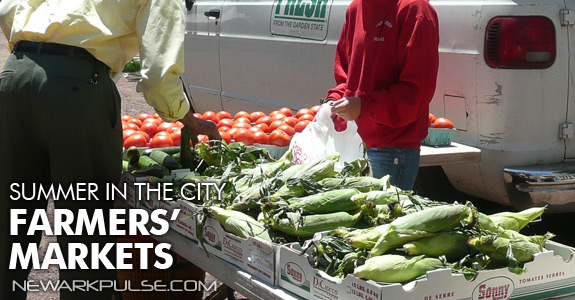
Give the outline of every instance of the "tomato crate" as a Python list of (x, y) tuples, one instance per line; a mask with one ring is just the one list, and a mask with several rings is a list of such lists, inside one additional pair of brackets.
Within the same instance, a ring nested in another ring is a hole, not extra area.
[(433, 128), (429, 127), (428, 130), (428, 134), (426, 138), (422, 143), (423, 145), (440, 147), (445, 146), (449, 146), (453, 139), (456, 129), (440, 128)]

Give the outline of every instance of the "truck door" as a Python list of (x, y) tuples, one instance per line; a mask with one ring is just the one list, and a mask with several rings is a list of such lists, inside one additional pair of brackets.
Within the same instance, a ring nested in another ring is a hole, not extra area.
[(568, 127), (567, 132), (570, 136), (564, 139), (566, 148), (566, 158), (575, 158), (575, 1), (569, 0), (565, 1), (566, 6), (565, 10), (561, 12), (562, 20), (562, 27), (560, 30), (561, 33), (567, 35), (567, 42), (568, 44), (566, 48), (569, 49), (568, 56), (569, 65), (568, 76), (568, 104), (567, 119), (563, 127)]
[(220, 71), (219, 54), (220, 18), (224, 0), (197, 0), (193, 2), (186, 0), (186, 24), (185, 47), (185, 72), (187, 80), (187, 89), (191, 96), (192, 103), (197, 112), (203, 112), (208, 110), (217, 111), (222, 110), (221, 97)]

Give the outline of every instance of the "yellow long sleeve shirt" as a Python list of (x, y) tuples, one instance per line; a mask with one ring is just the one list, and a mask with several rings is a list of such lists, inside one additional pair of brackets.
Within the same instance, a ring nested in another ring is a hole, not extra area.
[(185, 20), (182, 4), (180, 0), (1, 0), (0, 5), (0, 25), (9, 43), (10, 50), (18, 41), (23, 40), (64, 44), (83, 48), (111, 68), (111, 76), (121, 72), (125, 64), (139, 52), (142, 66), (141, 73), (142, 79), (137, 86), (137, 91), (143, 93), (146, 100), (165, 121), (172, 121), (183, 118), (189, 109), (189, 104), (185, 98), (179, 76), (184, 70), (183, 44), (184, 40)]

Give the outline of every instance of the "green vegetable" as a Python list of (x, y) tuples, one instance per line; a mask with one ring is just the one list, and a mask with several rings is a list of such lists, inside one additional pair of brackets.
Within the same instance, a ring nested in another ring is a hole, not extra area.
[(151, 158), (155, 161), (161, 164), (165, 167), (172, 170), (174, 169), (178, 169), (182, 167), (175, 159), (168, 154), (162, 150), (155, 150), (150, 153), (150, 158)]
[(438, 259), (434, 258), (427, 258), (423, 255), (409, 258), (399, 255), (384, 255), (380, 256), (372, 257), (366, 260), (365, 264), (355, 269), (354, 276), (363, 279), (373, 280), (378, 282), (399, 283), (404, 283), (415, 279), (420, 276), (425, 275), (429, 270), (439, 269), (444, 267), (443, 263)]

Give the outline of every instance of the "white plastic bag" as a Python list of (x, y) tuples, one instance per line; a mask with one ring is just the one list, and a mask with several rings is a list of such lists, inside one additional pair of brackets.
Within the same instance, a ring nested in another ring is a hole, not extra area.
[(308, 124), (304, 130), (300, 133), (296, 133), (292, 138), (290, 144), (289, 149), (293, 154), (293, 162), (299, 164), (311, 162), (313, 160), (334, 153), (340, 153), (340, 161), (335, 165), (336, 170), (341, 170), (344, 166), (344, 162), (350, 162), (360, 158), (365, 158), (363, 141), (357, 132), (357, 124), (353, 121), (348, 121), (346, 130), (337, 132), (331, 119), (331, 110), (329, 104), (323, 104), (315, 117), (314, 121)]

